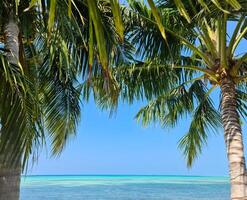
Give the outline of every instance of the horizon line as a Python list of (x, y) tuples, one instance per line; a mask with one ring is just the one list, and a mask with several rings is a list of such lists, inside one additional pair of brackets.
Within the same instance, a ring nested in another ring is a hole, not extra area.
[(223, 177), (227, 178), (230, 176), (224, 175), (217, 175), (219, 176), (213, 175), (176, 175), (160, 174), (25, 174), (20, 175), (24, 177), (33, 176), (157, 176), (178, 177), (182, 177), (180, 176), (187, 177)]

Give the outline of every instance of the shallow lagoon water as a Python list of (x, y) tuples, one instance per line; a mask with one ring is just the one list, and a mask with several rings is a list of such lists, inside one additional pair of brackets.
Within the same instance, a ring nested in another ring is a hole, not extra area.
[(21, 192), (21, 200), (229, 200), (229, 179), (225, 177), (211, 177), (189, 176), (117, 176), (112, 176), (30, 176), (22, 177)]

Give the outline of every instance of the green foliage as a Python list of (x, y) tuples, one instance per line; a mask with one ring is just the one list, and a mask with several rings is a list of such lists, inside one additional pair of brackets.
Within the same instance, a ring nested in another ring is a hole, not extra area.
[[(163, 127), (179, 125), (179, 119), (186, 118), (191, 120), (189, 128), (178, 144), (186, 158), (188, 166), (191, 166), (195, 158), (201, 153), (203, 145), (205, 145), (209, 134), (218, 130), (222, 125), (220, 114), (220, 99), (215, 102), (211, 100), (211, 95), (215, 88), (219, 87), (223, 78), (227, 76), (232, 78), (238, 88), (236, 96), (238, 112), (242, 117), (246, 117), (246, 68), (247, 56), (245, 51), (243, 55), (235, 54), (240, 42), (246, 39), (246, 16), (247, 6), (246, 1), (238, 0), (229, 1), (201, 0), (187, 0), (183, 1), (167, 0), (149, 1), (145, 2), (129, 0), (129, 7), (125, 8), (123, 20), (126, 24), (126, 37), (135, 48), (137, 59), (130, 65), (119, 65), (112, 70), (112, 74), (118, 85), (119, 91), (115, 96), (118, 100), (114, 101), (101, 91), (104, 82), (98, 75), (93, 79), (95, 99), (101, 108), (115, 110), (120, 100), (130, 103), (138, 99), (149, 103), (137, 113), (136, 118), (145, 126), (151, 123), (160, 123)], [(233, 34), (227, 33), (227, 25), (234, 22), (238, 23)]]
[[(18, 8), (18, 13), (16, 16), (19, 22), (20, 36), (20, 65), (16, 66), (10, 65), (6, 59), (5, 51), (0, 51), (0, 74), (1, 78), (0, 95), (0, 117), (1, 121), (0, 144), (0, 154), (4, 156), (6, 162), (16, 163), (20, 157), (24, 168), (31, 155), (34, 161), (36, 160), (40, 151), (45, 145), (48, 138), (51, 143), (52, 155), (59, 155), (65, 146), (69, 138), (75, 135), (81, 112), (81, 81), (90, 83), (90, 76), (93, 75), (101, 76), (104, 84), (110, 80), (106, 76), (108, 65), (131, 59), (131, 46), (128, 42), (119, 44), (120, 36), (115, 27), (115, 21), (120, 19), (116, 10), (114, 15), (110, 8), (111, 4), (107, 1), (96, 1), (96, 7), (97, 15), (101, 20), (96, 23), (94, 18), (94, 27), (90, 26), (89, 19), (92, 14), (92, 10), (87, 1), (72, 0), (52, 1), (43, 0), (39, 1), (34, 0), (30, 1), (20, 0), (16, 5), (14, 1), (2, 1), (0, 4), (1, 16), (0, 25), (4, 28), (5, 22), (2, 18), (7, 17), (7, 11)], [(5, 42), (3, 36), (3, 28), (0, 31), (0, 42)], [(100, 46), (104, 48), (105, 54), (102, 59), (102, 54)], [(101, 24), (101, 32), (99, 32), (97, 23)], [(89, 64), (89, 54), (91, 54), (90, 59), (91, 67)], [(89, 46), (90, 37), (93, 39)], [(118, 28), (120, 28), (120, 22), (118, 22)], [(104, 88), (105, 94), (108, 88)], [(89, 87), (93, 86), (89, 83)]]
[[(184, 153), (189, 167), (201, 151), (207, 140), (208, 135), (212, 130), (217, 131), (221, 126), (220, 116), (217, 107), (210, 98), (211, 92), (220, 85), (224, 76), (229, 76), (236, 83), (237, 91), (237, 104), (238, 112), (244, 117), (246, 113), (246, 71), (247, 53), (237, 56), (236, 51), (241, 41), (246, 40), (247, 31), (246, 22), (247, 4), (245, 0), (160, 0), (156, 1), (148, 0), (148, 5), (139, 1), (129, 0), (129, 6), (124, 8), (119, 6), (118, 2), (114, 0), (94, 0), (32, 1), (21, 0), (11, 3), (18, 7), (18, 13), (23, 34), (25, 50), (25, 59), (29, 54), (27, 69), (32, 69), (28, 73), (24, 70), (24, 77), (22, 71), (18, 68), (5, 67), (7, 63), (2, 64), (3, 78), (12, 92), (18, 90), (22, 95), (15, 97), (20, 102), (26, 101), (26, 95), (30, 96), (29, 102), (24, 103), (36, 109), (26, 108), (22, 110), (37, 110), (36, 114), (30, 113), (20, 118), (28, 120), (38, 115), (31, 124), (39, 128), (36, 132), (30, 131), (29, 143), (24, 141), (18, 144), (26, 144), (28, 156), (32, 151), (32, 147), (43, 143), (44, 139), (42, 127), (46, 127), (53, 144), (53, 153), (58, 154), (63, 147), (70, 135), (74, 135), (80, 115), (80, 104), (79, 100), (80, 92), (87, 101), (92, 90), (96, 101), (101, 108), (115, 110), (120, 99), (131, 104), (134, 100), (148, 101), (148, 105), (141, 109), (137, 117), (145, 126), (151, 122), (158, 122), (165, 126), (177, 126), (180, 118), (187, 117), (192, 120), (189, 129), (180, 141), (179, 146)], [(238, 22), (232, 35), (228, 34), (226, 28), (229, 22)], [(16, 113), (10, 115), (14, 118), (6, 120), (6, 124), (17, 120)], [(78, 84), (77, 77), (82, 75), (83, 85)], [(32, 24), (32, 28), (24, 26), (26, 20)], [(11, 106), (18, 108), (19, 103), (14, 105), (10, 98)], [(0, 140), (6, 145), (9, 140), (4, 141), (7, 136)], [(0, 2), (0, 9), (5, 5)], [(2, 26), (5, 22), (1, 19)], [(25, 122), (20, 122), (18, 127)], [(25, 98), (18, 99), (24, 95)]]
[[(179, 125), (178, 121), (182, 118), (189, 118), (191, 121), (188, 132), (180, 139), (179, 146), (183, 152), (186, 158), (188, 166), (191, 166), (194, 160), (202, 150), (203, 145), (207, 143), (208, 133), (215, 132), (221, 127), (221, 120), (219, 111), (217, 107), (210, 98), (211, 92), (221, 84), (222, 73), (225, 73), (236, 81), (236, 87), (240, 88), (236, 93), (238, 113), (243, 117), (246, 117), (246, 77), (245, 73), (246, 52), (240, 57), (236, 57), (236, 50), (241, 40), (245, 40), (244, 35), (246, 35), (245, 12), (247, 7), (246, 1), (199, 1), (195, 0), (181, 1), (167, 1), (159, 0), (156, 5), (149, 1), (150, 8), (143, 4), (135, 2), (131, 4), (131, 8), (134, 13), (134, 20), (136, 25), (130, 29), (131, 41), (137, 48), (137, 52), (143, 56), (142, 59), (154, 59), (160, 63), (156, 66), (156, 70), (162, 66), (167, 66), (166, 73), (161, 75), (156, 72), (156, 76), (149, 72), (148, 74), (142, 74), (142, 78), (147, 77), (152, 77), (151, 84), (157, 84), (158, 89), (139, 84), (140, 88), (135, 85), (137, 91), (141, 90), (149, 92), (148, 105), (142, 108), (138, 113), (136, 117), (145, 126), (152, 122), (159, 122), (163, 127)], [(238, 22), (233, 35), (229, 35), (226, 31), (227, 22)], [(161, 77), (166, 84), (160, 85), (158, 84)], [(135, 71), (139, 71), (139, 66), (129, 68)], [(177, 80), (169, 74), (176, 72)], [(162, 37), (164, 31), (171, 36)], [(185, 76), (185, 72), (192, 72), (189, 76)], [(160, 31), (160, 35), (156, 34), (157, 29)], [(142, 67), (148, 69), (147, 64)], [(187, 58), (185, 63), (184, 55)], [(177, 72), (176, 69), (182, 69)]]

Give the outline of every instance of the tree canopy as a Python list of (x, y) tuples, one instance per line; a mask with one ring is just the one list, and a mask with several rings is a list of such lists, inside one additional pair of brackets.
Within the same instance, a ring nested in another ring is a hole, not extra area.
[[(40, 1), (6, 1), (0, 2), (0, 43), (5, 44), (4, 30), (8, 13), (14, 11), (14, 16), (20, 30), (19, 39), (20, 57), (18, 65), (11, 64), (6, 56), (7, 49), (2, 45), (0, 53), (1, 60), (0, 65), (1, 86), (0, 87), (0, 115), (1, 121), (0, 150), (1, 156), (9, 152), (5, 159), (12, 162), (17, 158), (21, 156), (24, 167), (31, 154), (36, 159), (40, 149), (44, 146), (48, 138), (51, 142), (52, 153), (55, 155), (59, 154), (64, 147), (68, 138), (76, 134), (77, 125), (80, 119), (82, 102), (80, 100), (83, 81), (89, 83), (92, 76), (96, 74), (102, 76), (106, 85), (109, 85), (110, 79), (108, 69), (109, 63), (123, 62), (127, 61), (130, 54), (125, 48), (126, 43), (121, 43), (121, 32), (116, 31), (121, 29), (118, 14), (118, 5), (116, 1), (101, 1), (94, 5), (92, 1), (48, 1), (44, 0)], [(96, 17), (100, 17), (100, 21), (94, 22), (96, 12)], [(117, 7), (112, 10), (111, 5)]]
[[(151, 0), (147, 3), (131, 0), (124, 12), (128, 22), (126, 28), (127, 33), (125, 37), (136, 48), (136, 60), (130, 65), (124, 65), (112, 69), (112, 73), (119, 86), (119, 99), (132, 103), (135, 99), (148, 100), (148, 104), (137, 113), (136, 118), (144, 125), (154, 122), (158, 122), (165, 127), (178, 125), (181, 119), (186, 118), (190, 119), (189, 129), (178, 143), (186, 158), (188, 166), (191, 166), (194, 160), (202, 150), (203, 145), (207, 143), (208, 134), (218, 131), (222, 126), (220, 111), (220, 106), (213, 100), (211, 95), (213, 91), (220, 87), (222, 80), (225, 76), (231, 76), (237, 88), (237, 108), (240, 116), (246, 117), (246, 69), (247, 54), (245, 48), (243, 54), (238, 55), (236, 51), (240, 42), (246, 40), (247, 29), (246, 12), (247, 6), (246, 1), (199, 1), (195, 0), (179, 1), (160, 0), (155, 3)], [(113, 108), (114, 103), (95, 89), (96, 99), (102, 108)], [(229, 33), (227, 29), (229, 23), (235, 24), (233, 33)], [(95, 85), (101, 88), (103, 83), (99, 78), (95, 78)], [(221, 97), (219, 93), (219, 101)]]

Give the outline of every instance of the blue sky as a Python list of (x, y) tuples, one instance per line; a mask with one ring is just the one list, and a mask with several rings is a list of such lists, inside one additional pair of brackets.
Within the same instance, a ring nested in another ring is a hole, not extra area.
[(227, 175), (227, 167), (225, 147), (223, 141), (222, 131), (217, 135), (210, 134), (208, 144), (204, 149), (202, 154), (196, 161), (194, 165), (191, 169), (187, 169), (186, 163), (180, 150), (177, 149), (177, 143), (180, 137), (184, 134), (188, 127), (188, 120), (182, 120), (178, 127), (173, 129), (163, 129), (157, 125), (152, 125), (148, 128), (144, 128), (134, 120), (134, 116), (142, 104), (140, 103), (131, 106), (125, 105), (120, 105), (116, 116), (109, 118), (108, 112), (101, 112), (94, 104), (92, 100), (88, 104), (83, 106), (83, 118), (80, 124), (77, 137), (71, 140), (62, 154), (59, 158), (51, 159), (46, 152), (42, 153), (38, 164), (29, 170), (29, 174), (123, 174), (153, 174), (186, 175)]
[[(42, 152), (38, 164), (28, 171), (28, 174), (46, 174), (50, 175), (57, 174), (136, 174), (191, 175), (202, 175), (227, 176), (228, 172), (226, 153), (223, 137), (223, 131), (219, 130), (219, 135), (209, 134), (208, 145), (204, 147), (202, 153), (195, 162), (191, 169), (186, 168), (186, 162), (181, 152), (177, 147), (177, 143), (188, 128), (189, 124), (189, 119), (182, 120), (176, 128), (172, 129), (162, 128), (157, 125), (152, 125), (146, 128), (144, 128), (134, 120), (134, 116), (144, 103), (136, 102), (134, 105), (120, 104), (117, 114), (109, 119), (109, 113), (99, 111), (92, 100), (89, 103), (84, 105), (82, 109), (82, 119), (79, 126), (77, 136), (69, 142), (62, 155), (58, 158), (50, 158), (49, 154), (45, 151)], [(241, 44), (238, 53), (246, 52), (246, 42)], [(218, 104), (218, 94), (216, 91), (213, 96), (214, 103)], [(245, 142), (247, 129), (244, 123), (243, 131)], [(230, 24), (228, 29), (230, 35), (234, 24)], [(245, 146), (247, 147), (246, 141)]]

